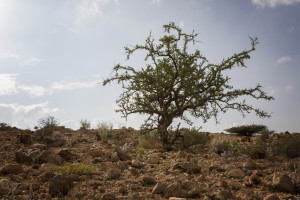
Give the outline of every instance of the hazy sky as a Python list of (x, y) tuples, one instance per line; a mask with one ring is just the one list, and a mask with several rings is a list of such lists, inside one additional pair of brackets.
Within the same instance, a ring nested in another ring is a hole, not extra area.
[(89, 119), (94, 125), (99, 121), (111, 121), (116, 127), (125, 125), (137, 128), (141, 125), (143, 117), (131, 116), (126, 123), (115, 111), (116, 107), (115, 101), (123, 89), (117, 85), (103, 87), (100, 81), (110, 76), (114, 64), (132, 65), (137, 68), (143, 67), (143, 54), (138, 54), (129, 62), (125, 59), (124, 46), (142, 44), (151, 30), (156, 39), (163, 35), (162, 25), (173, 21), (189, 34), (193, 29), (199, 34), (197, 48), (213, 63), (219, 63), (222, 59), (251, 47), (248, 36), (257, 36), (260, 42), (256, 51), (251, 54), (251, 59), (247, 61), (248, 68), (236, 69), (229, 73), (236, 88), (253, 87), (259, 82), (267, 92), (275, 97), (275, 102), (252, 101), (248, 102), (273, 114), (270, 119), (261, 119), (252, 114), (244, 118), (236, 111), (220, 114), (221, 123), (217, 125), (213, 119), (204, 125), (201, 119), (194, 120), (196, 126), (202, 126), (204, 130), (214, 132), (223, 130), (233, 125), (257, 123), (267, 125), (271, 130), (280, 131), (300, 132), (300, 0), (135, 0), (0, 0), (0, 121), (23, 128), (31, 128), (37, 124), (38, 119), (50, 115), (56, 116), (61, 125), (78, 129), (80, 119)]

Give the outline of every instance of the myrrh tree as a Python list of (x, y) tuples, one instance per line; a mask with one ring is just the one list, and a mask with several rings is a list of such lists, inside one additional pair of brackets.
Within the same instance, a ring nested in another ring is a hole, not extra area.
[(148, 116), (141, 128), (145, 130), (157, 130), (163, 143), (168, 145), (168, 128), (176, 118), (180, 118), (189, 124), (193, 123), (186, 116), (187, 113), (196, 118), (202, 118), (204, 122), (213, 117), (217, 121), (218, 112), (225, 112), (230, 109), (238, 110), (243, 116), (253, 110), (258, 117), (271, 117), (268, 113), (262, 110), (247, 104), (245, 100), (239, 101), (240, 97), (251, 97), (255, 99), (263, 99), (269, 101), (275, 98), (267, 95), (259, 84), (255, 88), (235, 89), (229, 82), (230, 78), (226, 75), (224, 75), (224, 71), (229, 70), (235, 67), (246, 67), (245, 60), (250, 59), (249, 53), (255, 50), (255, 47), (258, 43), (256, 38), (251, 38), (251, 49), (243, 51), (223, 60), (218, 64), (209, 63), (207, 59), (197, 49), (191, 53), (187, 49), (191, 42), (195, 46), (197, 34), (193, 32), (190, 34), (183, 33), (181, 28), (172, 22), (163, 26), (166, 34), (156, 44), (151, 34), (147, 38), (144, 45), (138, 45), (131, 47), (124, 47), (128, 60), (134, 52), (141, 50), (146, 51), (145, 64), (146, 66), (139, 69), (134, 68), (130, 66), (116, 65), (113, 69), (113, 76), (104, 80), (103, 85), (107, 84), (114, 81), (122, 85), (123, 92), (117, 101), (119, 107), (116, 111), (121, 113), (126, 119), (128, 115), (136, 113), (149, 115)]

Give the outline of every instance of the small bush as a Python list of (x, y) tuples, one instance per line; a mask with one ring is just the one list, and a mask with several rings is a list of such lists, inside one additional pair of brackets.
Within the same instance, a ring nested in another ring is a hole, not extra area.
[(11, 130), (13, 128), (11, 126), (6, 123), (0, 123), (0, 130), (3, 131)]
[(111, 133), (113, 129), (113, 124), (109, 122), (99, 122), (96, 127), (97, 132), (99, 133), (102, 140), (102, 141), (107, 142), (111, 137)]
[(80, 120), (81, 127), (79, 128), (82, 129), (89, 130), (91, 127), (91, 123), (86, 119), (82, 120)]
[(216, 143), (213, 147), (213, 151), (219, 155), (226, 154), (232, 151), (232, 145), (231, 147), (230, 142), (226, 141), (222, 141), (218, 143)]
[(156, 131), (152, 131), (148, 133), (143, 135), (140, 137), (138, 146), (141, 148), (146, 149), (158, 149), (162, 147), (162, 144), (158, 134)]
[(89, 163), (85, 163), (83, 162), (81, 163), (66, 163), (62, 166), (58, 166), (56, 170), (62, 173), (72, 174), (76, 174), (80, 175), (87, 174), (95, 170), (96, 168), (96, 167)]
[(259, 139), (258, 140), (254, 145), (245, 146), (242, 150), (242, 154), (243, 153), (249, 156), (250, 158), (255, 159), (262, 159), (266, 157), (267, 147), (266, 143), (263, 140)]
[(39, 120), (39, 122), (38, 122), (40, 126), (40, 128), (50, 127), (54, 128), (52, 127), (58, 126), (58, 122), (55, 118), (54, 116), (50, 116), (50, 115), (46, 117)]
[(239, 135), (246, 136), (251, 136), (255, 133), (257, 133), (264, 130), (267, 130), (267, 127), (264, 125), (257, 125), (254, 124), (250, 125), (244, 125), (240, 126), (232, 127), (228, 129), (226, 129), (224, 130), (230, 133), (235, 133)]
[(182, 148), (185, 149), (189, 147), (194, 145), (201, 144), (203, 145), (208, 143), (210, 141), (210, 137), (209, 137), (208, 133), (204, 132), (200, 132), (198, 131), (194, 128), (190, 129), (183, 129), (182, 132), (182, 137), (183, 135), (182, 142)]
[(275, 154), (280, 155), (284, 155), (289, 158), (293, 158), (300, 157), (300, 136), (298, 135), (284, 135), (280, 137), (274, 146), (273, 151)]

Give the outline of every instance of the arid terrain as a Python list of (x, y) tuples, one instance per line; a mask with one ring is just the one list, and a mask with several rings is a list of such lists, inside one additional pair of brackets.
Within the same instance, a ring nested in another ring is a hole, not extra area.
[[(161, 148), (159, 143), (152, 138), (142, 137), (139, 131), (129, 128), (111, 131), (108, 135), (102, 136), (95, 130), (88, 130), (80, 129), (76, 131), (56, 126), (53, 133), (46, 135), (46, 130), (30, 131), (10, 128), (0, 130), (0, 199), (79, 199), (102, 200), (177, 199), (195, 199), (216, 200), (220, 199), (255, 200), (277, 200), (293, 200), (300, 199), (300, 158), (296, 156), (288, 157), (283, 154), (275, 154), (274, 149), (281, 137), (287, 136), (299, 141), (300, 134), (278, 133), (272, 133), (265, 137), (259, 136), (247, 137), (217, 133), (206, 133), (208, 140), (204, 143), (191, 146), (185, 149), (171, 149)], [(298, 151), (291, 154), (299, 155)]]

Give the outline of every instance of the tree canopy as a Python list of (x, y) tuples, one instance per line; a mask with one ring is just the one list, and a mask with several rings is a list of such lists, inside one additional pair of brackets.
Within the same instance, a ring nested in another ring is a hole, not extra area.
[(190, 44), (195, 45), (197, 34), (193, 32), (189, 34), (183, 33), (181, 28), (172, 22), (163, 26), (164, 30), (166, 34), (156, 42), (151, 34), (147, 37), (144, 45), (137, 45), (130, 47), (125, 47), (125, 51), (128, 59), (137, 51), (142, 50), (146, 51), (145, 66), (138, 69), (131, 66), (116, 65), (113, 69), (113, 76), (104, 80), (103, 85), (115, 81), (122, 86), (123, 90), (117, 101), (119, 107), (116, 111), (122, 113), (123, 117), (136, 113), (147, 114), (148, 117), (142, 127), (145, 130), (152, 130), (156, 129), (159, 133), (163, 143), (168, 143), (168, 128), (172, 123), (174, 119), (179, 118), (192, 125), (191, 121), (187, 116), (188, 113), (195, 118), (202, 118), (204, 122), (211, 118), (218, 120), (218, 113), (233, 109), (239, 111), (243, 116), (252, 111), (259, 117), (271, 117), (268, 113), (247, 103), (244, 97), (250, 97), (256, 99), (273, 100), (273, 97), (267, 95), (259, 84), (252, 88), (238, 89), (229, 84), (230, 78), (223, 73), (235, 67), (246, 67), (245, 60), (250, 59), (250, 54), (255, 48), (258, 43), (257, 38), (250, 38), (251, 42), (251, 48), (235, 54), (228, 58), (224, 59), (218, 64), (211, 63), (197, 50), (190, 52), (189, 47)]

